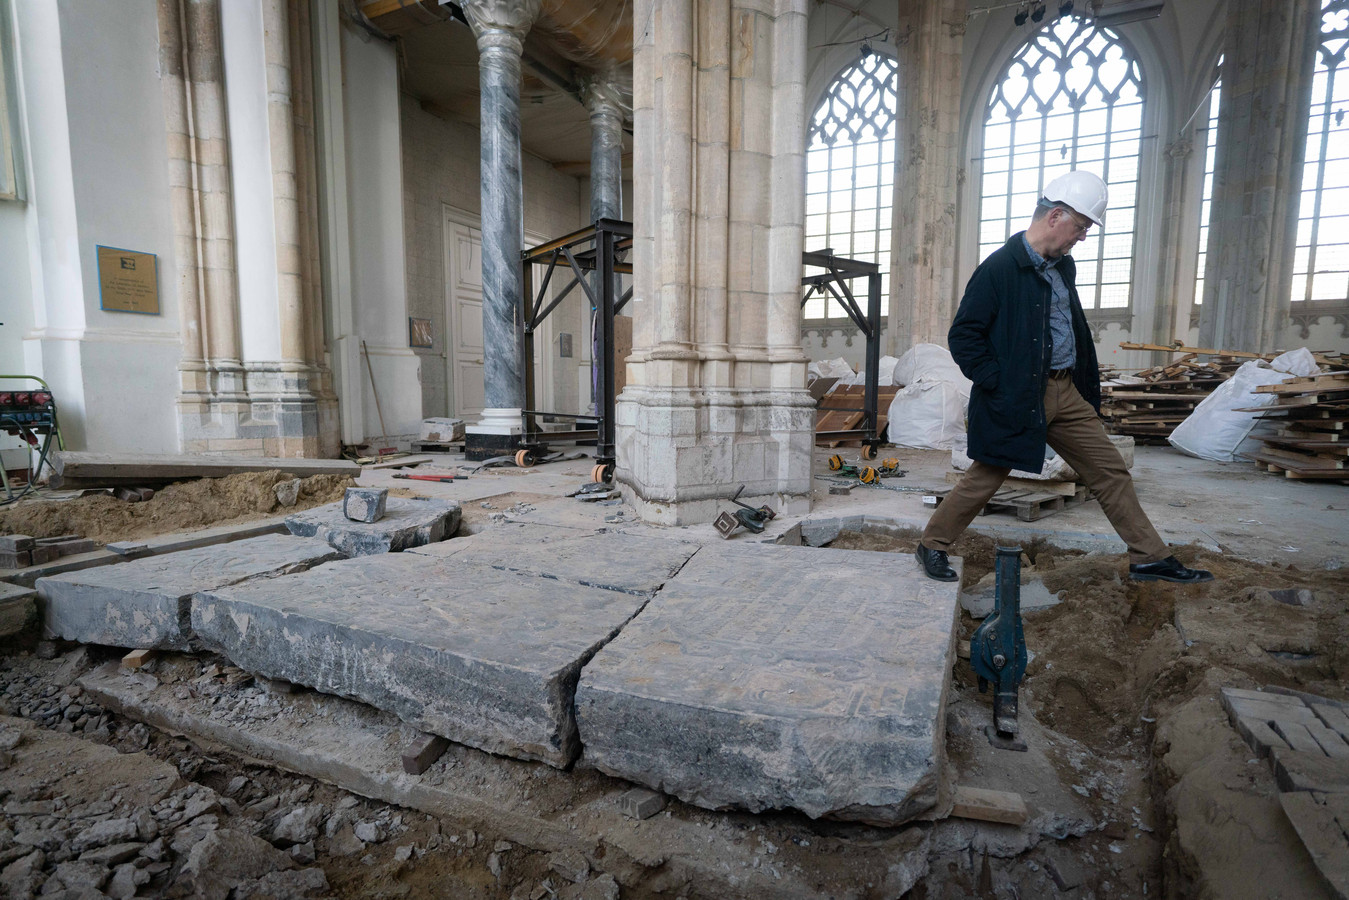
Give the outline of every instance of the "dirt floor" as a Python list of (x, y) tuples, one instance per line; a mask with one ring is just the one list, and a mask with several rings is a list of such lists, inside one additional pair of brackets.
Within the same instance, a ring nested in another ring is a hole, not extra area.
[[(1195, 897), (1196, 866), (1204, 862), (1203, 897), (1323, 897), (1322, 881), (1299, 848), (1270, 790), (1268, 766), (1244, 746), (1218, 705), (1219, 687), (1286, 687), (1343, 701), (1349, 692), (1349, 572), (1264, 565), (1189, 548), (1177, 552), (1184, 563), (1213, 571), (1214, 582), (1190, 586), (1129, 581), (1126, 556), (1062, 552), (1044, 544), (1024, 547), (1022, 579), (1038, 574), (1050, 592), (1062, 592), (1061, 604), (1024, 615), (1025, 640), (1032, 655), (1021, 689), (1021, 710), (1062, 783), (1081, 796), (1101, 825), (1092, 834), (1046, 842), (1020, 852), (975, 857), (968, 846), (934, 863), (916, 898), (1057, 896), (1054, 854), (1069, 853), (1086, 897)], [(990, 749), (981, 729), (991, 718), (991, 695), (980, 695), (970, 666), (957, 665), (948, 726), (948, 752), (958, 782), (977, 783), (983, 768), (998, 767), (998, 789), (1040, 789), (1026, 755)], [(964, 559), (966, 589), (993, 570), (994, 541), (968, 533), (951, 551)], [(916, 538), (844, 533), (830, 547), (912, 553)], [(979, 622), (962, 613), (960, 639), (969, 640)]]
[[(356, 482), (348, 476), (318, 475), (300, 479), (277, 470), (177, 482), (159, 489), (148, 501), (131, 503), (103, 493), (63, 500), (48, 500), (37, 497), (0, 510), (0, 534), (22, 534), (36, 538), (75, 534), (102, 544), (246, 521), (334, 502)], [(298, 490), (292, 503), (285, 487), (299, 480)]]

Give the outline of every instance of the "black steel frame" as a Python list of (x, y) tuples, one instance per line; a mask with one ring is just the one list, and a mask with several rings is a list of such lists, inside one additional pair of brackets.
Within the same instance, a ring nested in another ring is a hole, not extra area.
[[(632, 287), (617, 297), (617, 275), (632, 274), (632, 263), (626, 258), (633, 244), (631, 222), (601, 218), (588, 227), (522, 251), (523, 287), (520, 312), (525, 404), (522, 414), (522, 448), (545, 453), (548, 441), (596, 441), (596, 464), (612, 467), (615, 463), (615, 371), (613, 353), (614, 317), (632, 297)], [(546, 318), (579, 285), (597, 314), (596, 329), (595, 364), (599, 366), (598, 414), (567, 414), (535, 410), (534, 334)], [(578, 424), (594, 422), (594, 427), (562, 431), (541, 432), (535, 418), (540, 416), (574, 420)], [(572, 281), (545, 305), (546, 296), (553, 274), (562, 264), (571, 271)], [(547, 266), (538, 288), (534, 289), (533, 265)], [(589, 284), (588, 273), (599, 272), (596, 285)]]
[[(803, 253), (803, 264), (808, 267), (825, 269), (823, 273), (803, 277), (802, 285), (809, 288), (801, 302), (802, 307), (816, 294), (836, 300), (866, 338), (866, 349), (863, 408), (839, 408), (846, 412), (864, 412), (863, 428), (816, 433), (816, 439), (841, 440), (860, 438), (872, 451), (879, 445), (878, 422), (878, 385), (881, 319), (881, 272), (878, 264), (835, 256), (830, 248), (819, 251)], [(849, 280), (860, 277), (867, 277), (867, 310), (864, 316), (848, 284)]]

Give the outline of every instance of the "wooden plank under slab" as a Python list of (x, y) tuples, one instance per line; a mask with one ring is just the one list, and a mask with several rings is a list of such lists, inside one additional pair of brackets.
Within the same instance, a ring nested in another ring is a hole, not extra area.
[(80, 482), (111, 479), (110, 483), (149, 483), (198, 477), (221, 477), (244, 472), (280, 470), (302, 477), (321, 474), (332, 474), (358, 477), (362, 467), (348, 460), (263, 457), (226, 457), (138, 454), (119, 454), (61, 451), (52, 454), (53, 469), (63, 481)]
[(954, 788), (953, 804), (951, 816), (1006, 824), (1021, 825), (1028, 819), (1028, 809), (1021, 794), (959, 785)]

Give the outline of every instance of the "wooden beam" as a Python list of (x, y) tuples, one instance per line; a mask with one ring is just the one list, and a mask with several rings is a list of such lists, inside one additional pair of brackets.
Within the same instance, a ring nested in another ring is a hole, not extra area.
[(964, 818), (1015, 825), (1023, 824), (1028, 819), (1028, 810), (1024, 800), (1018, 793), (976, 788), (965, 786), (955, 786), (951, 817)]

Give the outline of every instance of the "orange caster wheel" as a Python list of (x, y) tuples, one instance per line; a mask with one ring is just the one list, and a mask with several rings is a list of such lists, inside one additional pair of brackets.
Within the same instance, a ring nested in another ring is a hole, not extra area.
[(515, 456), (515, 462), (518, 467), (523, 468), (527, 468), (533, 466), (537, 461), (534, 452), (528, 449), (520, 449)]
[(596, 464), (591, 471), (591, 481), (597, 483), (611, 483), (613, 476), (613, 466), (610, 464)]
[(870, 444), (863, 444), (861, 451), (861, 457), (865, 460), (871, 460), (875, 458), (877, 454), (877, 446)]

